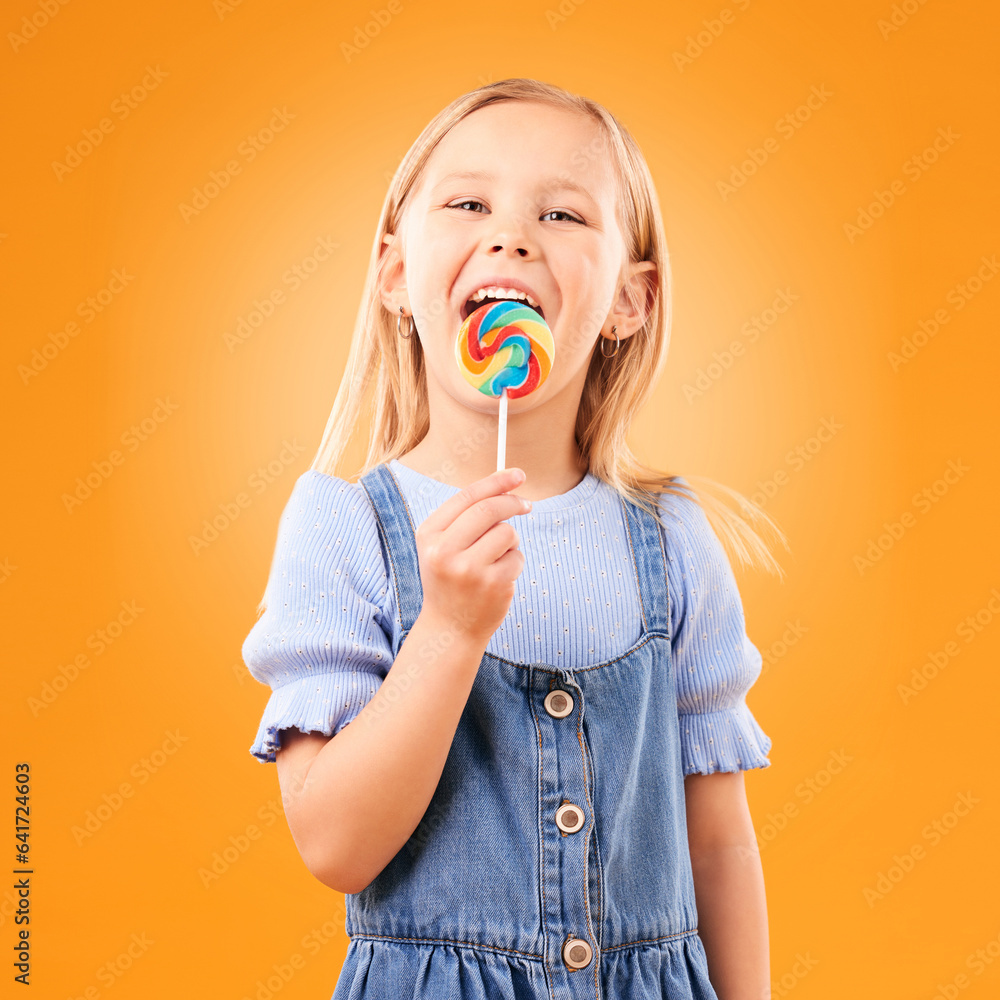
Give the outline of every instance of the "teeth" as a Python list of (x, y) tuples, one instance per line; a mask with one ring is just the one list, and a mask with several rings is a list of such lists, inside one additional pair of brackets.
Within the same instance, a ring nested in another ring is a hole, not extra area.
[(531, 296), (526, 293), (510, 288), (505, 288), (501, 286), (485, 286), (476, 291), (471, 297), (475, 301), (482, 301), (485, 297), (508, 299), (517, 299), (523, 301), (534, 307), (538, 307), (537, 301)]

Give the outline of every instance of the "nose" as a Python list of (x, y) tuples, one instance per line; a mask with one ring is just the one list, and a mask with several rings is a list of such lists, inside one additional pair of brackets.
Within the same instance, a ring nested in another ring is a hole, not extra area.
[(484, 238), (488, 254), (492, 256), (509, 255), (516, 255), (523, 258), (536, 256), (536, 248), (532, 239), (526, 232), (525, 220), (520, 214), (513, 212), (502, 214), (498, 210), (493, 214), (494, 229)]
[[(496, 243), (489, 248), (489, 252), (494, 255), (502, 255), (506, 246), (511, 246), (511, 242), (507, 240), (507, 243)], [(529, 256), (529, 250), (522, 246), (513, 246), (513, 252), (523, 258)]]

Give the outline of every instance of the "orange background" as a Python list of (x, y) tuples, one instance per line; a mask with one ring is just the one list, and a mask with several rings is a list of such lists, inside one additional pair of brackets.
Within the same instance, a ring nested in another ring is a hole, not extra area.
[[(998, 281), (972, 280), (998, 247), (996, 5), (886, 2), (614, 4), (555, 0), (488, 6), (405, 0), (354, 54), (342, 48), (385, 2), (98, 3), (17, 0), (4, 6), (1, 70), (7, 101), (0, 249), (5, 324), (0, 368), (6, 446), (2, 564), (9, 798), (18, 761), (31, 763), (32, 982), (43, 997), (250, 997), (313, 998), (330, 996), (345, 953), (343, 898), (311, 878), (281, 815), (276, 771), (248, 754), (269, 691), (246, 673), (239, 651), (264, 588), (283, 504), (315, 451), (340, 378), (379, 209), (393, 169), (425, 123), (453, 97), (488, 80), (533, 75), (603, 101), (634, 133), (649, 159), (662, 204), (675, 277), (675, 322), (669, 366), (631, 440), (643, 458), (667, 470), (709, 475), (750, 495), (772, 483), (766, 507), (789, 534), (788, 580), (740, 573), (749, 633), (768, 660), (748, 702), (773, 742), (772, 768), (746, 774), (767, 883), (775, 997), (933, 997), (950, 983), (964, 996), (995, 996), (1000, 981), (994, 741), (1000, 599), (995, 518)], [(276, 288), (288, 293), (269, 318), (235, 345), (225, 339)], [(282, 278), (324, 239), (338, 246), (294, 292)], [(784, 290), (795, 302), (753, 341), (743, 329)], [(896, 182), (893, 202), (852, 239), (844, 226)], [(0, 889), (4, 955), (13, 954), (12, 889)], [(236, 842), (246, 848), (207, 886), (198, 874)], [(70, 151), (108, 119), (101, 142), (69, 170)], [(718, 189), (752, 150), (763, 150), (731, 194)], [(270, 123), (277, 108), (286, 118), (259, 150), (243, 144)], [(93, 472), (93, 494), (68, 508), (64, 496)], [(234, 160), (240, 171), (209, 199), (205, 187)], [(203, 547), (191, 543), (218, 514), (224, 529)], [(8, 806), (4, 864), (14, 865), (13, 806)], [(898, 690), (916, 670), (927, 679), (906, 701)], [(905, 337), (916, 349), (892, 370)], [(858, 566), (873, 540), (880, 559)]]

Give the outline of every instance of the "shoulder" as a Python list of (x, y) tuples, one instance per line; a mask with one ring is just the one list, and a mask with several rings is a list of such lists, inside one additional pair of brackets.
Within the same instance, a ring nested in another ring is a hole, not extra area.
[(695, 498), (693, 490), (685, 477), (675, 475), (670, 483), (677, 492), (659, 494), (657, 500), (661, 516), (661, 524), (668, 546), (668, 555), (687, 552), (693, 546), (701, 551), (719, 544), (718, 539), (702, 507)]
[[(276, 558), (288, 563), (307, 565), (322, 575), (344, 576), (357, 582), (367, 579), (368, 585), (375, 592), (384, 586), (385, 568), (378, 536), (377, 520), (362, 485), (315, 470), (307, 470), (296, 481), (283, 511), (279, 525)], [(345, 562), (349, 572), (342, 572)]]
[(358, 484), (315, 470), (306, 470), (295, 482), (281, 517), (281, 531), (293, 531), (300, 534), (327, 530), (337, 527), (357, 527), (369, 524), (374, 527), (376, 523), (373, 511), (363, 488)]
[(739, 612), (738, 587), (729, 558), (719, 538), (685, 478), (678, 475), (672, 482), (683, 494), (660, 494), (659, 505), (662, 515), (662, 528), (672, 601), (677, 613), (675, 620), (679, 624), (692, 614), (710, 605), (713, 609), (710, 614)]
[(290, 519), (307, 516), (313, 511), (332, 513), (340, 507), (348, 509), (352, 503), (365, 498), (364, 490), (360, 485), (316, 470), (310, 469), (301, 474), (294, 484), (283, 514), (283, 519)]

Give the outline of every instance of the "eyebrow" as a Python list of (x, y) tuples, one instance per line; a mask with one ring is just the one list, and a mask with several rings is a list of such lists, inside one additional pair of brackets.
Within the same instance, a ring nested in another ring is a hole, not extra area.
[[(569, 190), (577, 192), (591, 199), (596, 200), (587, 188), (570, 178), (560, 177), (552, 177), (543, 182), (542, 186), (547, 190)], [(484, 181), (495, 180), (494, 175), (486, 171), (459, 171), (448, 174), (439, 181), (437, 187), (447, 181), (457, 179), (464, 179)]]

